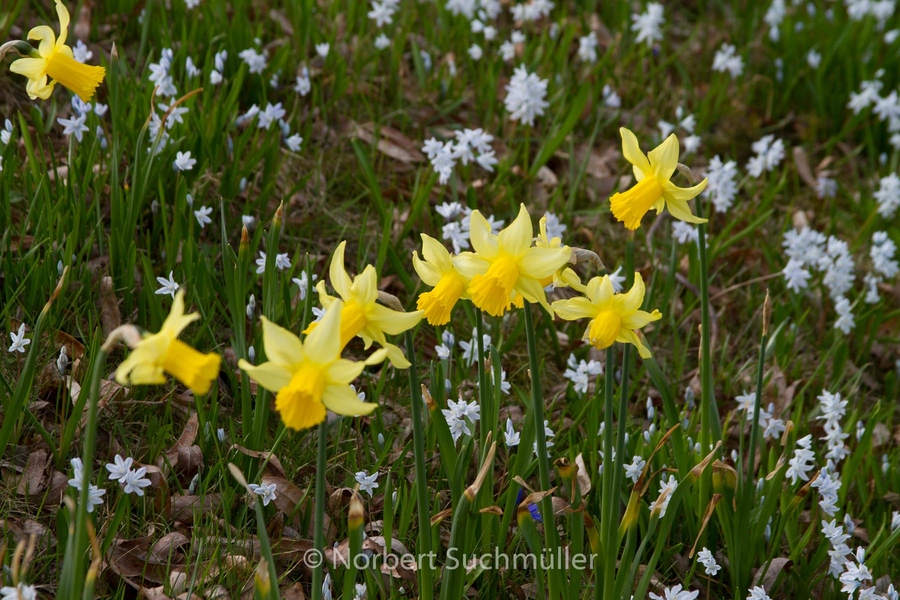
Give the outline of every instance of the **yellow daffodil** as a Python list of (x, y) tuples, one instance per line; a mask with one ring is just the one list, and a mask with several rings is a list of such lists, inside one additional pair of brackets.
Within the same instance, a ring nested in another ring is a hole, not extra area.
[(166, 382), (165, 372), (171, 375), (197, 394), (204, 394), (208, 392), (219, 371), (220, 356), (214, 353), (203, 354), (176, 338), (191, 323), (201, 317), (198, 313), (184, 314), (184, 289), (176, 294), (171, 311), (157, 334), (146, 334), (139, 340), (126, 360), (121, 363), (116, 371), (116, 380), (120, 385), (149, 384), (161, 384)]
[(534, 247), (533, 230), (529, 213), (522, 203), (517, 217), (509, 226), (498, 234), (494, 234), (489, 223), (477, 209), (472, 212), (470, 220), (470, 241), (475, 252), (465, 252), (453, 258), (454, 267), (465, 277), (470, 278), (468, 293), (474, 304), (480, 309), (494, 316), (501, 316), (514, 304), (520, 307), (523, 299), (533, 303), (541, 303), (552, 315), (552, 309), (547, 302), (542, 282), (553, 276), (571, 257), (571, 249), (565, 246), (555, 247)]
[[(575, 271), (568, 266), (564, 266), (554, 272), (551, 276), (544, 278), (541, 282), (544, 287), (553, 283), (553, 288), (566, 287), (571, 287), (583, 293), (586, 289)], [(549, 238), (547, 231), (547, 217), (546, 215), (539, 221), (539, 234), (535, 242), (536, 247), (551, 248), (558, 248), (563, 247), (561, 238), (557, 237)]]
[[(364, 340), (367, 349), (374, 341), (387, 351), (387, 356), (393, 366), (406, 369), (410, 364), (399, 347), (387, 342), (385, 334), (396, 335), (414, 327), (421, 319), (423, 311), (405, 312), (390, 309), (378, 303), (377, 273), (372, 265), (368, 265), (355, 279), (351, 279), (344, 267), (344, 255), (346, 242), (341, 242), (333, 255), (329, 272), (331, 285), (343, 301), (340, 332), (341, 349), (353, 338), (358, 335)], [(327, 313), (338, 299), (327, 294), (324, 284), (321, 280), (316, 288), (319, 293), (320, 300)], [(318, 324), (314, 323), (307, 329), (308, 333), (317, 328)]]
[(424, 284), (434, 287), (431, 291), (420, 294), (417, 305), (431, 325), (437, 326), (444, 325), (449, 322), (452, 309), (460, 298), (468, 298), (466, 291), (469, 281), (453, 266), (451, 254), (439, 241), (425, 234), (420, 234), (423, 242), (422, 253), (424, 260), (420, 259), (417, 252), (413, 252), (413, 266)]
[(60, 33), (58, 39), (49, 26), (43, 25), (32, 28), (29, 32), (28, 39), (40, 41), (38, 49), (32, 52), (32, 57), (20, 58), (12, 63), (10, 70), (27, 77), (26, 91), (31, 99), (48, 99), (57, 82), (75, 93), (85, 102), (90, 101), (97, 87), (104, 80), (105, 72), (104, 67), (85, 65), (74, 59), (72, 49), (66, 45), (67, 31), (70, 19), (68, 11), (60, 0), (55, 1), (60, 24)]
[(707, 185), (707, 178), (691, 188), (681, 188), (674, 185), (670, 180), (677, 168), (679, 153), (679, 141), (673, 133), (656, 148), (645, 156), (640, 149), (637, 139), (631, 131), (625, 128), (620, 128), (623, 144), (623, 155), (632, 165), (637, 184), (627, 191), (614, 194), (610, 199), (612, 214), (630, 230), (637, 230), (644, 215), (652, 208), (659, 214), (665, 206), (676, 219), (691, 223), (705, 223), (707, 219), (701, 219), (693, 215), (687, 202), (701, 193)]
[(259, 385), (276, 394), (276, 408), (286, 426), (296, 430), (312, 427), (322, 422), (326, 416), (326, 409), (341, 415), (356, 416), (370, 414), (378, 405), (361, 401), (349, 384), (360, 375), (366, 365), (384, 361), (385, 350), (376, 351), (366, 362), (356, 362), (341, 358), (342, 302), (336, 300), (313, 331), (302, 341), (294, 334), (261, 316), (264, 348), (268, 361), (256, 367), (241, 358), (238, 364)]
[(659, 320), (662, 316), (658, 310), (648, 313), (639, 309), (643, 302), (645, 291), (645, 286), (640, 273), (635, 273), (634, 284), (629, 292), (622, 294), (616, 294), (609, 276), (595, 277), (588, 283), (586, 297), (578, 297), (554, 302), (553, 307), (559, 317), (566, 320), (591, 319), (582, 338), (597, 348), (602, 349), (609, 348), (614, 342), (629, 343), (636, 346), (642, 359), (651, 357), (649, 349), (642, 343), (638, 330), (653, 321)]

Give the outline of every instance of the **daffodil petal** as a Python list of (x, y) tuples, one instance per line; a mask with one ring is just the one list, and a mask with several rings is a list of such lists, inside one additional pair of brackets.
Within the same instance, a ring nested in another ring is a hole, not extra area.
[(40, 42), (38, 50), (38, 54), (44, 58), (48, 58), (52, 55), (56, 48), (56, 36), (51, 27), (44, 25), (33, 27), (29, 32), (28, 39), (33, 40), (39, 40)]
[(678, 219), (685, 222), (699, 224), (706, 223), (708, 219), (702, 219), (694, 215), (691, 211), (686, 201), (676, 200), (666, 201), (666, 206), (671, 214)]
[(419, 258), (418, 252), (414, 251), (412, 254), (412, 258), (413, 266), (415, 270), (422, 282), (431, 287), (433, 287), (437, 285), (441, 278), (441, 274), (436, 266)]
[(626, 293), (615, 296), (615, 300), (619, 307), (619, 313), (623, 316), (631, 314), (638, 310), (643, 302), (645, 291), (645, 286), (640, 272), (635, 272), (634, 277), (634, 283), (631, 289)]
[(373, 265), (367, 265), (362, 272), (356, 277), (351, 286), (351, 296), (343, 299), (347, 302), (354, 300), (362, 307), (375, 302), (378, 298), (377, 273)]
[(569, 321), (585, 318), (593, 318), (596, 314), (597, 310), (593, 303), (585, 297), (576, 297), (573, 298), (555, 301), (552, 306), (556, 316)]
[(172, 307), (169, 314), (163, 324), (161, 332), (166, 332), (173, 337), (177, 337), (190, 323), (201, 318), (198, 313), (184, 314), (184, 298), (185, 292), (183, 288), (178, 290), (174, 299)]
[(341, 351), (341, 313), (344, 303), (336, 301), (328, 309), (318, 325), (307, 336), (303, 344), (303, 350), (306, 355), (319, 364), (326, 364), (338, 358)]
[(554, 311), (551, 305), (547, 302), (544, 288), (538, 280), (520, 276), (514, 289), (527, 300), (532, 303), (538, 303), (542, 305), (553, 318)]
[(46, 66), (46, 60), (42, 58), (21, 58), (14, 61), (10, 66), (10, 71), (24, 76), (32, 80), (36, 80), (40, 78)]
[(453, 265), (456, 269), (464, 278), (470, 279), (478, 275), (483, 274), (490, 268), (490, 263), (479, 255), (471, 252), (464, 252), (452, 257)]
[(640, 357), (645, 359), (651, 357), (651, 351), (642, 343), (640, 335), (633, 331), (624, 329), (619, 333), (617, 340), (623, 343), (629, 343), (635, 346), (638, 350)]
[(379, 364), (383, 362), (387, 359), (388, 353), (386, 349), (380, 348), (371, 354), (363, 363), (369, 366)]
[(662, 143), (648, 154), (650, 164), (657, 178), (661, 181), (665, 181), (670, 179), (677, 167), (679, 156), (679, 142), (674, 133), (668, 136)]
[(651, 322), (656, 321), (662, 318), (662, 315), (657, 309), (650, 313), (638, 310), (633, 314), (622, 318), (622, 327), (633, 330), (642, 328), (643, 327)]
[(398, 346), (388, 343), (383, 345), (387, 353), (387, 357), (393, 367), (400, 369), (405, 369), (410, 367), (411, 363), (406, 358), (402, 350)]
[(439, 241), (425, 234), (421, 234), (422, 244), (422, 255), (424, 259), (433, 265), (437, 270), (442, 272), (452, 269), (451, 255), (444, 245)]
[(389, 335), (396, 335), (412, 328), (421, 320), (423, 313), (421, 310), (410, 312), (400, 312), (375, 303), (367, 314), (367, 318), (370, 324)]
[(682, 188), (675, 185), (669, 181), (662, 181), (665, 200), (670, 201), (674, 200), (685, 201), (693, 199), (701, 193), (707, 186), (708, 179), (704, 178), (700, 183), (688, 188)]
[(298, 337), (290, 331), (274, 323), (262, 315), (263, 342), (267, 358), (287, 368), (300, 363), (304, 356), (304, 346)]
[(356, 362), (345, 359), (338, 359), (327, 366), (327, 380), (332, 383), (348, 384), (358, 377), (362, 372), (366, 365), (362, 362)]
[(619, 131), (622, 138), (623, 150), (623, 155), (626, 160), (634, 166), (636, 176), (638, 172), (650, 171), (650, 163), (648, 159), (640, 149), (638, 141), (633, 132), (626, 128), (621, 127)]
[(60, 32), (58, 40), (56, 42), (56, 47), (60, 47), (65, 44), (67, 37), (67, 32), (70, 21), (70, 15), (65, 5), (60, 0), (56, 0), (56, 10), (58, 15), (60, 27)]
[(558, 248), (538, 247), (534, 247), (528, 248), (524, 255), (518, 262), (520, 274), (529, 277), (536, 279), (543, 279), (552, 275), (565, 265), (570, 260), (572, 253), (571, 249), (567, 246), (557, 247)]
[(333, 254), (329, 269), (329, 276), (331, 284), (335, 291), (343, 300), (349, 299), (352, 282), (344, 267), (344, 257), (346, 245), (346, 241), (342, 241), (337, 247)]
[(256, 366), (240, 358), (238, 364), (239, 368), (247, 372), (248, 376), (264, 388), (274, 393), (276, 393), (289, 384), (293, 375), (287, 368), (272, 361), (268, 361)]
[(490, 260), (496, 257), (499, 252), (499, 245), (495, 235), (493, 235), (491, 226), (488, 222), (478, 210), (473, 210), (470, 216), (470, 238), (471, 244), (474, 250), (485, 259)]
[(600, 277), (595, 277), (590, 280), (587, 285), (587, 296), (594, 305), (599, 307), (609, 302), (613, 297), (615, 293), (611, 280), (608, 275)]
[(524, 255), (531, 245), (533, 240), (533, 229), (530, 216), (524, 204), (520, 204), (520, 208), (516, 217), (510, 225), (498, 233), (498, 240), (500, 248), (509, 255), (516, 257)]
[(330, 385), (326, 386), (323, 394), (322, 401), (326, 408), (337, 414), (348, 416), (357, 416), (369, 414), (377, 408), (378, 404), (362, 402), (348, 385), (344, 384), (340, 385)]

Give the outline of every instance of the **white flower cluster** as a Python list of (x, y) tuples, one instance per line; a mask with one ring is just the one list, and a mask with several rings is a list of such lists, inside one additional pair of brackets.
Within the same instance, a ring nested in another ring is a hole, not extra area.
[(467, 425), (469, 421), (474, 428), (475, 422), (480, 420), (480, 405), (475, 401), (468, 403), (461, 397), (458, 402), (448, 400), (449, 409), (441, 409), (455, 443), (463, 435), (471, 436), (472, 432)]
[(879, 302), (878, 285), (884, 281), (894, 279), (900, 271), (900, 267), (895, 257), (897, 248), (895, 242), (889, 238), (887, 232), (881, 231), (873, 233), (870, 255), (873, 271), (865, 276), (865, 283), (867, 290), (866, 303), (873, 304)]
[(735, 45), (723, 43), (715, 54), (712, 67), (713, 71), (730, 73), (732, 79), (736, 79), (742, 75), (744, 67), (744, 63), (742, 57), (736, 53)]
[(895, 0), (843, 0), (849, 17), (855, 21), (859, 21), (869, 16), (873, 17), (876, 21), (876, 25), (879, 30), (883, 30), (887, 22), (894, 14), (895, 10)]
[[(473, 327), (473, 338), (470, 342), (462, 341), (458, 343), (463, 350), (463, 354), (462, 358), (464, 363), (468, 366), (474, 365), (479, 359), (479, 350), (477, 340), (477, 329)], [(482, 341), (483, 350), (487, 353), (489, 350), (492, 340), (491, 336), (488, 334), (483, 334)]]
[[(68, 480), (68, 485), (81, 492), (83, 484), (84, 469), (83, 464), (80, 458), (74, 458), (70, 460), (70, 464), (73, 470), (73, 477)], [(89, 484), (88, 493), (88, 502), (86, 509), (88, 513), (92, 513), (95, 506), (101, 505), (106, 491), (93, 484)]]
[(158, 96), (171, 98), (177, 96), (178, 92), (177, 88), (174, 84), (173, 78), (171, 72), (172, 63), (174, 56), (172, 49), (168, 48), (162, 48), (160, 59), (158, 63), (151, 63), (148, 67), (151, 73), (149, 77), (150, 82), (154, 83), (157, 89), (155, 94)]
[(809, 477), (808, 473), (816, 466), (814, 461), (815, 456), (811, 448), (812, 442), (812, 435), (807, 435), (797, 441), (797, 447), (794, 452), (793, 456), (789, 461), (789, 466), (786, 472), (786, 477), (791, 479), (792, 484), (796, 484), (798, 480), (808, 481)]
[(646, 465), (646, 461), (641, 456), (636, 454), (632, 457), (632, 461), (623, 465), (626, 477), (636, 484), (642, 472)]
[(597, 377), (603, 375), (603, 368), (600, 362), (592, 360), (588, 361), (582, 360), (578, 361), (573, 353), (567, 358), (567, 368), (563, 375), (567, 379), (573, 384), (573, 389), (578, 393), (584, 394), (588, 392), (591, 377)]
[(877, 117), (879, 121), (887, 124), (887, 129), (890, 136), (889, 140), (894, 149), (900, 149), (900, 95), (896, 89), (884, 96), (880, 96), (883, 83), (880, 79), (885, 71), (879, 70), (876, 74), (875, 79), (863, 81), (860, 86), (860, 92), (851, 92), (847, 107), (856, 115), (860, 114), (864, 109), (872, 107), (872, 111)]
[[(777, 439), (784, 433), (786, 426), (783, 420), (774, 417), (775, 404), (770, 402), (768, 407), (760, 407), (759, 418), (759, 427), (762, 427), (764, 439)], [(736, 397), (738, 404), (738, 409), (745, 411), (747, 420), (752, 422), (755, 408), (756, 394), (753, 392), (747, 392)]]
[(697, 559), (700, 564), (704, 566), (705, 573), (708, 575), (714, 576), (721, 570), (721, 566), (719, 566), (711, 552), (708, 548), (704, 547), (697, 555)]
[(845, 294), (853, 287), (855, 266), (847, 244), (834, 236), (825, 236), (809, 227), (800, 230), (792, 229), (784, 234), (783, 246), (789, 259), (783, 271), (789, 289), (797, 293), (808, 287), (808, 281), (811, 277), (810, 268), (824, 273), (823, 282), (828, 289), (838, 315), (834, 327), (847, 335), (855, 325), (850, 302)]
[[(442, 239), (450, 241), (454, 249), (454, 253), (458, 254), (461, 250), (469, 248), (469, 234), (471, 209), (462, 205), (457, 201), (443, 203), (435, 209), (447, 222), (442, 228)], [(491, 214), (487, 219), (494, 233), (498, 233), (504, 224), (504, 220), (496, 220)]]
[(656, 501), (651, 506), (651, 512), (659, 510), (660, 512), (660, 519), (664, 517), (671, 498), (678, 486), (678, 482), (673, 475), (670, 475), (667, 481), (662, 478), (660, 480), (660, 493)]
[(223, 80), (224, 67), (228, 54), (227, 50), (223, 50), (216, 53), (214, 57), (214, 68), (210, 73), (209, 80), (212, 85), (219, 85)]
[(770, 27), (769, 34), (770, 41), (777, 42), (780, 37), (779, 27), (786, 14), (786, 6), (784, 0), (773, 0), (764, 17), (764, 21)]
[(241, 51), (238, 55), (241, 60), (247, 65), (250, 74), (262, 74), (267, 67), (267, 58), (265, 50), (261, 53), (254, 48), (249, 48)]
[(512, 61), (516, 55), (516, 44), (524, 44), (526, 37), (520, 30), (514, 30), (509, 40), (503, 42), (499, 48), (499, 51), (502, 59), (506, 62)]
[(529, 2), (510, 6), (510, 12), (514, 20), (525, 22), (534, 22), (547, 17), (555, 6), (553, 2), (549, 0), (530, 0)]
[(144, 496), (144, 488), (151, 485), (151, 481), (145, 477), (147, 473), (147, 467), (132, 468), (134, 462), (131, 457), (123, 458), (118, 453), (114, 459), (113, 463), (106, 464), (105, 467), (109, 474), (109, 481), (118, 481), (127, 495), (133, 493), (139, 496)]
[(592, 63), (596, 62), (597, 58), (597, 54), (598, 40), (595, 33), (592, 31), (579, 39), (579, 44), (578, 55), (580, 59), (585, 62)]
[(458, 161), (465, 165), (471, 162), (475, 162), (489, 172), (493, 172), (493, 168), (498, 162), (494, 150), (490, 144), (494, 138), (480, 128), (472, 130), (467, 128), (454, 133), (456, 141), (448, 141), (443, 143), (434, 138), (425, 141), (422, 150), (430, 161), (435, 172), (439, 174), (439, 182), (442, 186), (447, 183)]
[(756, 155), (748, 161), (746, 167), (751, 176), (758, 178), (765, 172), (771, 171), (775, 169), (785, 157), (785, 148), (783, 140), (775, 138), (774, 134), (769, 134), (752, 144), (752, 149)]
[(371, 0), (371, 9), (367, 14), (368, 18), (375, 21), (376, 26), (380, 28), (385, 25), (389, 25), (393, 23), (393, 16), (399, 8), (399, 0)]
[(507, 94), (504, 100), (506, 109), (511, 119), (530, 126), (534, 124), (535, 117), (543, 115), (549, 104), (545, 99), (547, 92), (548, 80), (542, 79), (535, 73), (528, 73), (524, 64), (516, 68), (512, 77), (506, 86)]
[(732, 205), (738, 190), (737, 178), (738, 174), (737, 163), (732, 160), (725, 162), (716, 154), (708, 165), (706, 176), (708, 181), (706, 189), (703, 191), (703, 195), (711, 200), (717, 213), (726, 213)]
[(892, 218), (900, 205), (900, 176), (892, 172), (891, 174), (880, 179), (879, 184), (879, 189), (875, 191), (873, 195), (878, 204), (877, 211), (883, 217), (888, 219)]
[(830, 461), (828, 466), (821, 468), (818, 478), (811, 485), (811, 487), (817, 489), (819, 494), (819, 505), (823, 512), (832, 517), (837, 513), (838, 492), (842, 486), (839, 474), (833, 473), (835, 469)]
[(662, 138), (666, 138), (672, 133), (679, 129), (683, 130), (687, 135), (682, 138), (682, 142), (686, 153), (691, 153), (696, 152), (700, 145), (701, 138), (694, 133), (696, 125), (696, 118), (691, 114), (687, 114), (682, 106), (678, 106), (675, 113), (676, 117), (674, 124), (661, 119), (658, 123)]
[(636, 33), (635, 42), (639, 44), (645, 42), (650, 46), (663, 39), (662, 27), (665, 22), (664, 13), (664, 7), (659, 2), (649, 2), (644, 13), (632, 13), (632, 21), (631, 30)]
[(835, 464), (839, 463), (851, 453), (845, 445), (844, 440), (850, 436), (842, 430), (841, 420), (846, 413), (847, 400), (842, 400), (840, 393), (833, 394), (824, 389), (818, 397), (822, 414), (819, 419), (824, 420), (825, 436), (819, 439), (825, 441), (828, 449), (825, 457)]

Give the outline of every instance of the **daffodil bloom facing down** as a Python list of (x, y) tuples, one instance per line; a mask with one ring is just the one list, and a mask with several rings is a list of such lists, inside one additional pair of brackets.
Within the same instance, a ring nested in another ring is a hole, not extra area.
[[(563, 266), (549, 277), (543, 279), (541, 282), (545, 287), (551, 284), (556, 288), (561, 287), (571, 287), (583, 293), (587, 288), (582, 284), (580, 279), (573, 269), (567, 266)], [(546, 215), (539, 221), (539, 234), (535, 242), (536, 247), (555, 248), (563, 247), (562, 241), (559, 237), (549, 238), (547, 231), (547, 217)]]
[(638, 330), (653, 321), (659, 320), (662, 316), (658, 309), (650, 313), (640, 310), (644, 298), (645, 286), (640, 273), (635, 273), (634, 284), (629, 292), (622, 294), (615, 294), (612, 283), (609, 276), (595, 277), (588, 283), (586, 296), (556, 301), (553, 305), (556, 314), (561, 318), (567, 320), (591, 319), (582, 338), (598, 349), (606, 349), (615, 342), (634, 344), (642, 358), (648, 358), (652, 355), (649, 350), (642, 342)]
[(547, 302), (542, 282), (553, 276), (571, 258), (571, 249), (565, 246), (555, 247), (538, 247), (533, 245), (533, 230), (529, 213), (522, 203), (517, 217), (509, 226), (498, 234), (494, 234), (489, 223), (477, 209), (473, 211), (470, 218), (470, 241), (475, 252), (465, 252), (453, 258), (454, 265), (462, 275), (471, 279), (468, 289), (469, 295), (475, 306), (493, 316), (502, 316), (515, 302), (518, 306), (523, 299), (533, 303), (541, 303), (552, 315), (552, 309)]
[(217, 377), (221, 358), (216, 353), (203, 354), (176, 338), (190, 323), (200, 318), (198, 313), (184, 314), (184, 290), (180, 289), (175, 296), (171, 311), (158, 333), (145, 335), (139, 340), (126, 360), (121, 363), (116, 371), (116, 381), (122, 385), (149, 384), (161, 384), (166, 382), (165, 372), (171, 375), (197, 394), (204, 394), (208, 392), (213, 380)]
[(432, 290), (421, 294), (418, 299), (417, 308), (423, 311), (425, 317), (431, 325), (438, 326), (449, 323), (451, 311), (460, 298), (467, 298), (466, 289), (470, 281), (461, 275), (453, 265), (450, 253), (439, 241), (425, 234), (420, 234), (423, 242), (422, 253), (424, 260), (420, 259), (417, 252), (413, 252), (413, 266), (425, 285), (433, 286)]
[(60, 24), (60, 33), (58, 39), (50, 26), (42, 25), (29, 30), (28, 39), (40, 41), (38, 49), (32, 51), (32, 56), (18, 59), (11, 64), (10, 71), (27, 77), (26, 91), (31, 99), (48, 99), (57, 82), (76, 94), (85, 102), (90, 101), (97, 87), (105, 77), (104, 67), (84, 65), (74, 59), (72, 49), (65, 44), (70, 19), (68, 11), (60, 0), (56, 0), (56, 8)]
[(705, 223), (707, 219), (701, 219), (693, 215), (687, 202), (701, 193), (707, 185), (707, 178), (691, 188), (681, 188), (674, 185), (670, 180), (677, 168), (679, 155), (679, 141), (673, 133), (656, 148), (645, 156), (640, 149), (637, 139), (631, 131), (625, 128), (620, 128), (623, 144), (623, 152), (625, 159), (633, 165), (633, 170), (637, 183), (629, 190), (614, 194), (610, 199), (612, 214), (630, 230), (634, 230), (638, 228), (644, 215), (652, 208), (659, 214), (665, 206), (676, 219), (691, 223)]
[(341, 415), (357, 416), (371, 413), (378, 405), (361, 401), (349, 384), (359, 376), (367, 364), (384, 361), (385, 351), (380, 349), (365, 362), (356, 362), (341, 358), (342, 302), (335, 300), (331, 308), (304, 341), (289, 331), (262, 317), (264, 347), (268, 362), (255, 366), (241, 359), (238, 365), (259, 385), (276, 394), (276, 409), (287, 427), (300, 430), (317, 425), (326, 418), (326, 409)]
[[(331, 285), (343, 301), (340, 325), (340, 343), (342, 348), (353, 338), (358, 335), (363, 339), (366, 349), (375, 341), (387, 351), (387, 355), (392, 365), (398, 368), (408, 368), (410, 364), (399, 347), (387, 342), (385, 335), (396, 335), (414, 327), (421, 320), (422, 310), (408, 313), (390, 309), (376, 302), (378, 298), (377, 275), (375, 268), (370, 264), (355, 279), (351, 279), (344, 267), (344, 257), (346, 242), (341, 242), (335, 251), (331, 261), (329, 274)], [(327, 294), (324, 283), (320, 281), (316, 288), (321, 302), (327, 313), (338, 299)], [(315, 322), (307, 329), (308, 333), (319, 327)]]

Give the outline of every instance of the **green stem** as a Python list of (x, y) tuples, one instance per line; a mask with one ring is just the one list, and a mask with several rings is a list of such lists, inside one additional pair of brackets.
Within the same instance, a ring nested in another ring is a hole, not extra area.
[[(722, 435), (714, 393), (714, 385), (712, 371), (711, 342), (711, 327), (709, 293), (709, 274), (706, 237), (706, 223), (698, 225), (698, 234), (700, 273), (701, 316), (701, 358), (700, 362), (701, 384), (701, 454), (708, 452), (715, 441), (721, 440)], [(704, 473), (699, 482), (699, 511), (705, 510), (709, 496), (711, 475)], [(699, 199), (696, 203), (698, 217), (703, 218), (703, 203)]]
[(411, 399), (411, 407), (413, 434), (413, 446), (415, 465), (415, 477), (419, 534), (417, 554), (425, 559), (419, 570), (420, 577), (419, 588), (422, 600), (432, 600), (434, 575), (431, 569), (432, 546), (431, 542), (430, 507), (424, 449), (424, 437), (421, 393), (418, 380), (415, 348), (412, 330), (407, 330), (405, 334), (407, 353), (411, 364), (408, 370)]
[(765, 357), (765, 352), (767, 341), (767, 336), (766, 325), (764, 322), (760, 343), (757, 371), (756, 390), (749, 448), (747, 459), (748, 464), (747, 469), (746, 490), (751, 493), (755, 493), (755, 487), (753, 481), (756, 449), (759, 432), (759, 416), (761, 408), (761, 397), (762, 393)]
[(617, 532), (614, 515), (617, 504), (613, 489), (615, 472), (615, 467), (612, 459), (613, 447), (612, 440), (613, 424), (613, 389), (615, 354), (614, 345), (606, 348), (606, 369), (604, 379), (605, 384), (604, 401), (603, 462), (602, 485), (602, 533), (604, 558), (603, 575), (603, 600), (611, 600), (614, 591), (615, 575), (615, 566), (617, 553), (614, 549)]
[(313, 600), (322, 599), (322, 586), (324, 575), (324, 523), (325, 501), (325, 475), (327, 460), (327, 418), (318, 427), (318, 448), (317, 455), (315, 501), (314, 528), (314, 548), (317, 553), (318, 564), (313, 568), (313, 573), (311, 593)]
[[(543, 396), (540, 377), (540, 367), (538, 359), (534, 325), (530, 306), (526, 304), (523, 310), (524, 315), (528, 350), (531, 381), (531, 407), (534, 417), (535, 434), (540, 488), (543, 492), (550, 489), (550, 472), (544, 423), (543, 402)], [(541, 500), (540, 506), (544, 527), (546, 546), (552, 558), (556, 560), (558, 544), (557, 532), (551, 498), (549, 494)], [(552, 564), (549, 570), (550, 598), (556, 600), (560, 591), (556, 584), (559, 571), (556, 564)]]

